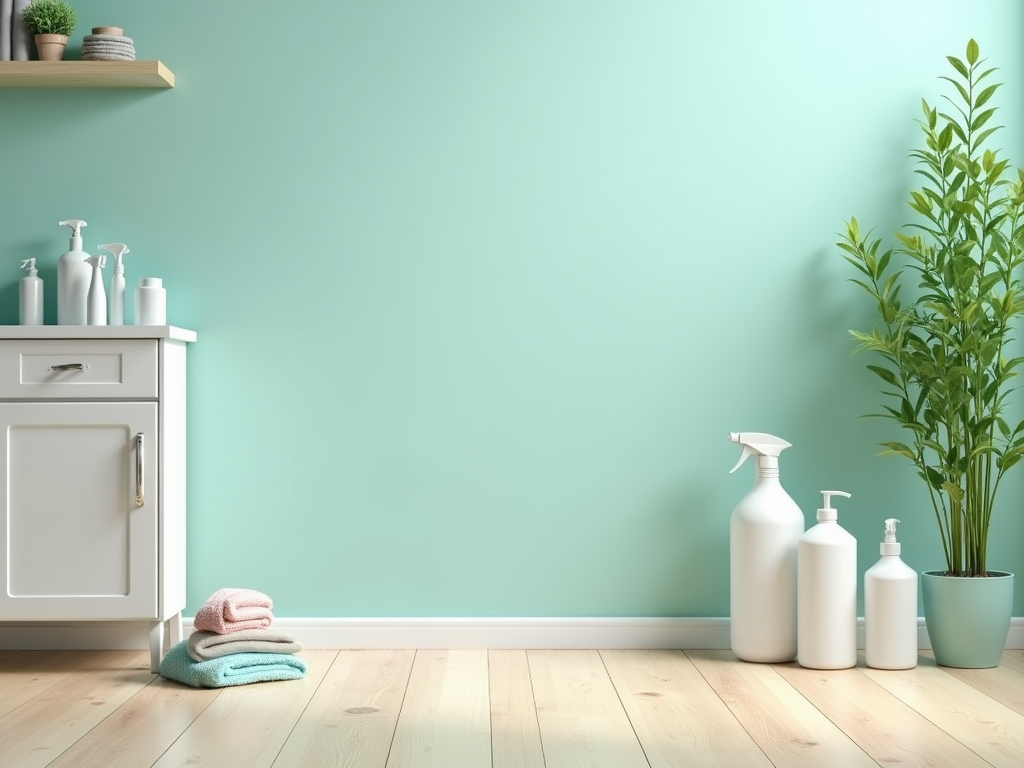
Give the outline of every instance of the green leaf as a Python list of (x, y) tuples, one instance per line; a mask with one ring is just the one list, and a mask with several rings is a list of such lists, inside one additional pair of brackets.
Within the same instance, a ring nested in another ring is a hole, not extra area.
[(978, 60), (979, 54), (979, 47), (976, 41), (973, 38), (968, 41), (966, 52), (968, 63), (973, 66)]
[(899, 386), (899, 383), (895, 374), (891, 371), (882, 367), (874, 365), (867, 365), (866, 367), (887, 383), (894, 386)]
[(951, 56), (947, 56), (947, 59), (952, 66), (956, 69), (959, 74), (966, 79), (969, 79), (969, 73), (967, 68), (958, 58)]
[[(939, 151), (946, 151), (951, 144), (954, 130), (954, 123), (948, 123), (944, 129), (940, 132), (938, 140)], [(948, 171), (943, 174), (948, 176)]]
[(996, 109), (992, 108), (979, 113), (971, 122), (971, 128), (972, 132), (978, 131), (995, 113)]
[(989, 101), (992, 96), (1002, 84), (1000, 83), (996, 83), (989, 86), (982, 91), (977, 97), (974, 103), (975, 110), (979, 108)]

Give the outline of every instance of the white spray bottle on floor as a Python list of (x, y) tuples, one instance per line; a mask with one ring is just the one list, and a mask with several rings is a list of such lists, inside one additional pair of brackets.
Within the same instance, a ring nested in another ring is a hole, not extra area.
[(778, 456), (790, 443), (768, 433), (730, 433), (729, 439), (744, 446), (741, 457), (730, 472), (735, 472), (751, 454), (756, 456), (755, 481), (753, 487), (734, 509), (730, 522), (730, 638), (732, 650), (740, 659), (753, 662), (776, 663), (791, 661), (797, 656), (797, 544), (805, 528), (804, 514), (782, 486), (779, 477)]

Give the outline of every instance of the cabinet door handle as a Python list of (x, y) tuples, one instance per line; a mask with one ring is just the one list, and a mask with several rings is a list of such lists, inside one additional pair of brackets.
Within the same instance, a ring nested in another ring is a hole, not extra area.
[(51, 365), (49, 368), (50, 371), (81, 371), (88, 370), (90, 366), (88, 364), (78, 363), (68, 363), (64, 364)]
[(135, 505), (137, 508), (143, 506), (145, 502), (144, 495), (144, 435), (140, 432), (135, 436), (136, 450), (136, 478)]

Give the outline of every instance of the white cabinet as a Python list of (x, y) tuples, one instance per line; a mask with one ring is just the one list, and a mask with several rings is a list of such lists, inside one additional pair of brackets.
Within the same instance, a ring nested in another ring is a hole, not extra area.
[(0, 574), (0, 621), (149, 621), (153, 672), (162, 658), (165, 633), (173, 644), (181, 639), (181, 612), (185, 604), (185, 395), (186, 345), (197, 337), (193, 332), (171, 327), (0, 326), (0, 475)]

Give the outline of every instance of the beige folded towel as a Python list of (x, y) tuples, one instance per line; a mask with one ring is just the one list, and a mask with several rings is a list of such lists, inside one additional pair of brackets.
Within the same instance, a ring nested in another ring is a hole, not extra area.
[(224, 634), (203, 630), (193, 632), (189, 638), (187, 648), (189, 656), (196, 661), (202, 661), (231, 654), (247, 652), (264, 653), (296, 653), (302, 649), (297, 640), (289, 634), (281, 630), (268, 628), (269, 629), (250, 629)]

